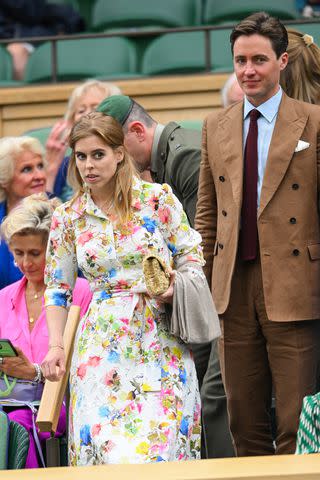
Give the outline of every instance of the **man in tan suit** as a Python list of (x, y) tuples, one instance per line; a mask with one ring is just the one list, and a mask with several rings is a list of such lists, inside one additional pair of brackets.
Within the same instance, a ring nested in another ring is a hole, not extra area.
[[(315, 393), (320, 343), (320, 239), (318, 200), (320, 181), (320, 108), (291, 99), (284, 94), (279, 85), (280, 72), (287, 66), (287, 31), (278, 20), (261, 11), (243, 20), (234, 28), (230, 38), (236, 75), (245, 95), (244, 100), (222, 111), (210, 114), (205, 122), (203, 132), (203, 154), (201, 163), (196, 221), (196, 227), (203, 237), (207, 276), (221, 321), (222, 331), (220, 358), (226, 389), (231, 430), (238, 455), (254, 455), (294, 453), (297, 427), (303, 396)], [(270, 411), (273, 387), (276, 403), (277, 431), (275, 451), (270, 429)]]

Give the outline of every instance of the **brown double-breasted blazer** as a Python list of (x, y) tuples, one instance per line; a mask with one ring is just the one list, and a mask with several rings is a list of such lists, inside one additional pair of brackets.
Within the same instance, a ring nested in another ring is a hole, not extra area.
[[(320, 107), (294, 100), (283, 94), (270, 145), (261, 193), (260, 205), (257, 213), (259, 242), (265, 304), (268, 318), (273, 321), (286, 321), (320, 319), (320, 237), (318, 200), (320, 183)], [(243, 177), (243, 101), (221, 111), (210, 114), (204, 123), (197, 209), (195, 226), (202, 236), (206, 262), (205, 270), (219, 315), (223, 314), (228, 306), (238, 246), (241, 212)], [(298, 147), (310, 145), (298, 151)]]

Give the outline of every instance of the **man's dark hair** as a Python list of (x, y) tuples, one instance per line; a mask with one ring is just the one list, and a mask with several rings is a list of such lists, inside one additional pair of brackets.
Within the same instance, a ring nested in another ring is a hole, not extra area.
[(123, 126), (125, 132), (127, 131), (128, 125), (130, 122), (135, 121), (139, 121), (142, 123), (147, 127), (151, 127), (156, 122), (141, 105), (133, 100), (133, 102), (131, 110)]
[(230, 36), (231, 50), (233, 55), (235, 41), (241, 36), (248, 36), (256, 34), (261, 35), (267, 38), (271, 41), (272, 46), (277, 58), (287, 50), (288, 42), (288, 36), (287, 31), (283, 24), (276, 18), (271, 16), (265, 12), (257, 12), (247, 17), (237, 24), (233, 29)]

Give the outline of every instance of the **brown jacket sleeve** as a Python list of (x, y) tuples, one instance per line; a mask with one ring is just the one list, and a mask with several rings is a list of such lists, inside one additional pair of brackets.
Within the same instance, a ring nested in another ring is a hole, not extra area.
[(217, 207), (216, 190), (208, 156), (207, 144), (208, 130), (207, 118), (204, 122), (202, 136), (202, 153), (200, 167), (199, 184), (198, 197), (195, 221), (195, 227), (202, 236), (205, 262), (204, 270), (209, 286), (211, 286), (212, 276), (212, 270), (215, 244), (216, 240), (217, 226)]

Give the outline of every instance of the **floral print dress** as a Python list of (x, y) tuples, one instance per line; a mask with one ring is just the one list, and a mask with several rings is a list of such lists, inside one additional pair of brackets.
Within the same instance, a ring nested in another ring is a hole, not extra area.
[(200, 235), (190, 227), (180, 204), (168, 185), (152, 184), (135, 179), (133, 189), (132, 219), (120, 226), (95, 205), (88, 191), (81, 196), (58, 207), (53, 218), (48, 247), (46, 275), (46, 304), (69, 307), (78, 267), (90, 283), (93, 297), (86, 315), (82, 318), (77, 331), (70, 375), (70, 395), (69, 461), (71, 465), (87, 465), (107, 463), (136, 463), (196, 459), (200, 458), (200, 400), (196, 373), (192, 355), (188, 347), (169, 333), (163, 314), (163, 306), (148, 296), (143, 278), (142, 261), (145, 254), (155, 250), (168, 264), (172, 261), (175, 267), (191, 261), (203, 264)]

